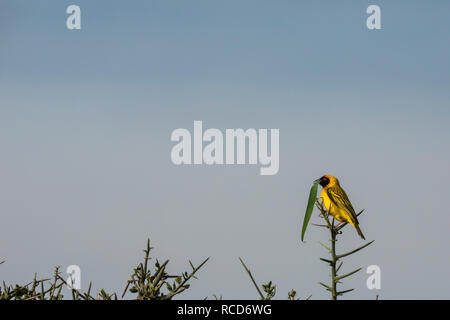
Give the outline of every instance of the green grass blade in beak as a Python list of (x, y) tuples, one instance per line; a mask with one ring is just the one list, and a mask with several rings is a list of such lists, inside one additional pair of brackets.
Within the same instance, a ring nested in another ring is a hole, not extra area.
[(301, 241), (304, 242), (304, 235), (306, 231), (309, 221), (310, 220), (316, 199), (318, 188), (319, 183), (320, 179), (316, 180), (315, 180), (310, 190), (310, 191), (307, 208), (305, 214), (303, 222), (301, 237)]

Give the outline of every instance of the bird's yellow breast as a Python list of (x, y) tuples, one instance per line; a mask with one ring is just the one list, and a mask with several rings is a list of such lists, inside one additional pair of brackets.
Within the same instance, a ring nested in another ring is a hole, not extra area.
[(327, 193), (325, 188), (323, 188), (320, 196), (323, 202), (324, 206), (331, 216), (332, 216), (337, 220), (341, 222), (346, 221), (348, 221), (347, 216), (348, 218), (348, 213), (343, 210), (333, 205)]

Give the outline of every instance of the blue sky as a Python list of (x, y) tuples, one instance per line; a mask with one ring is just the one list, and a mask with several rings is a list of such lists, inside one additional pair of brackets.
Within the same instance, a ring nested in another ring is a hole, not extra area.
[[(311, 182), (326, 172), (338, 176), (356, 208), (367, 209), (359, 221), (367, 238), (376, 240), (373, 247), (350, 259), (347, 267), (379, 264), (382, 272), (382, 291), (367, 291), (364, 272), (347, 282), (358, 290), (347, 298), (440, 298), (448, 298), (448, 234), (449, 216), (443, 199), (447, 198), (450, 154), (447, 147), (450, 136), (448, 127), (450, 86), (449, 1), (397, 1), (186, 1), (1, 1), (0, 5), (0, 215), (2, 223), (0, 258), (8, 260), (0, 269), (1, 279), (26, 282), (36, 271), (46, 276), (54, 265), (80, 264), (84, 286), (92, 279), (95, 287), (121, 291), (133, 264), (139, 259), (147, 237), (151, 237), (158, 257), (170, 257), (173, 271), (188, 266), (187, 258), (198, 261), (207, 256), (213, 256), (185, 298), (201, 298), (214, 293), (229, 298), (252, 298), (257, 296), (236, 257), (242, 256), (259, 281), (273, 280), (278, 286), (278, 298), (285, 298), (292, 287), (303, 297), (328, 298), (317, 282), (326, 280), (328, 270), (317, 258), (326, 254), (318, 243), (326, 235), (319, 230), (308, 229), (308, 244), (299, 244), (300, 226)], [(170, 162), (171, 132), (178, 127), (192, 130), (193, 120), (203, 120), (205, 128), (280, 128), (280, 172), (275, 176), (259, 177), (259, 166), (175, 166)], [(376, 3), (382, 9), (382, 30), (368, 31), (365, 24), (367, 5)], [(66, 6), (76, 3), (82, 10), (82, 30), (71, 31), (66, 28)], [(362, 243), (349, 228), (341, 243), (347, 250)]]

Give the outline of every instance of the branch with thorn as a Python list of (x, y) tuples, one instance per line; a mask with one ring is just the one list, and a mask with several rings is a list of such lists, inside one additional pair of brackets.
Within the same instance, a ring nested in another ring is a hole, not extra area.
[[(324, 258), (320, 258), (320, 260), (329, 264), (331, 271), (331, 285), (327, 285), (321, 282), (318, 283), (331, 293), (331, 298), (337, 301), (337, 297), (354, 290), (355, 289), (351, 289), (340, 291), (337, 290), (337, 284), (342, 282), (340, 281), (360, 271), (363, 268), (359, 268), (342, 275), (337, 275), (344, 262), (339, 260), (353, 254), (365, 248), (374, 242), (373, 240), (358, 248), (343, 254), (337, 254), (336, 249), (337, 235), (342, 234), (342, 229), (349, 223), (343, 222), (336, 224), (333, 216), (330, 222), (330, 216), (327, 210), (324, 208), (323, 203), (316, 200), (316, 206), (320, 212), (320, 216), (325, 220), (326, 224), (312, 224), (318, 227), (328, 228), (330, 235), (331, 246), (330, 247), (320, 242), (320, 245), (324, 247), (329, 252), (331, 257), (328, 259)], [(362, 214), (365, 210), (361, 210), (357, 215), (358, 216)]]

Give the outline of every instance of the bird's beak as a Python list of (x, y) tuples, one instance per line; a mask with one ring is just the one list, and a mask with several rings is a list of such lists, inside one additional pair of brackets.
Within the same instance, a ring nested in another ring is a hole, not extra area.
[(321, 179), (321, 178), (317, 179), (312, 182), (316, 183), (319, 183)]

